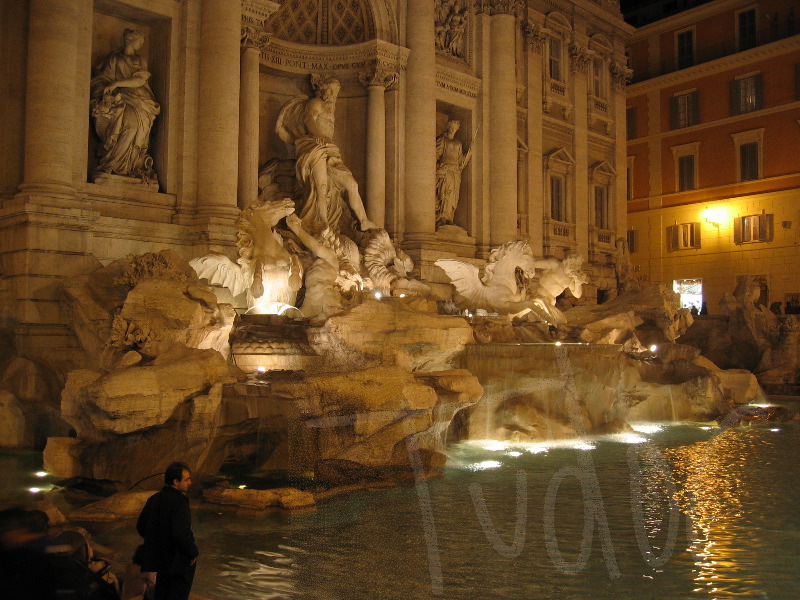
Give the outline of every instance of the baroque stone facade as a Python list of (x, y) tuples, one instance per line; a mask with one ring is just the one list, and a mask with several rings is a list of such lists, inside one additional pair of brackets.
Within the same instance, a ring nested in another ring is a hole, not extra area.
[[(293, 96), (313, 96), (310, 74), (336, 78), (341, 84), (334, 141), (360, 190), (369, 221), (381, 226), (418, 265), (421, 275), (441, 296), (451, 292), (447, 277), (434, 263), (439, 259), (486, 260), (490, 249), (517, 238), (527, 240), (535, 256), (562, 259), (574, 252), (584, 256), (590, 277), (584, 297), (614, 294), (616, 239), (625, 228), (624, 46), (631, 33), (614, 1), (362, 0), (236, 1), (96, 0), (0, 0), (3, 110), (0, 123), (0, 324), (10, 332), (17, 354), (42, 362), (59, 377), (75, 366), (74, 340), (58, 304), (63, 278), (89, 273), (124, 256), (169, 249), (187, 260), (215, 251), (236, 257), (236, 219), (258, 196), (260, 166), (276, 159), (283, 192), (292, 189), (293, 157), (274, 130), (279, 111)], [(149, 149), (154, 177), (141, 185), (94, 181), (101, 141), (90, 118), (92, 68), (119, 48), (124, 30), (141, 31), (138, 54), (147, 66), (145, 78), (160, 111), (150, 130)], [(472, 153), (461, 174), (452, 227), (436, 228), (436, 141), (450, 119), (462, 122), (454, 138)]]

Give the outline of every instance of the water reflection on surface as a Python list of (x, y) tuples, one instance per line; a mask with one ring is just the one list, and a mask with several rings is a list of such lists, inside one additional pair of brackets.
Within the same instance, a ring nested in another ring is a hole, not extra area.
[[(800, 469), (793, 456), (800, 440), (800, 424), (732, 429), (702, 429), (696, 424), (676, 424), (660, 427), (637, 427), (638, 440), (609, 436), (575, 444), (503, 445), (460, 444), (450, 447), (447, 475), (426, 482), (430, 507), (413, 486), (341, 496), (321, 504), (315, 512), (294, 515), (276, 514), (248, 517), (205, 511), (195, 512), (195, 527), (202, 553), (194, 591), (217, 600), (283, 599), (366, 600), (460, 599), (609, 598), (643, 599), (730, 598), (796, 598), (800, 577), (800, 514), (795, 505), (800, 495)], [(100, 541), (122, 549), (133, 549), (139, 540), (130, 525), (100, 535)], [(599, 521), (580, 471), (587, 463), (596, 473), (605, 524)], [(485, 504), (483, 523), (475, 500), (477, 491)], [(553, 560), (548, 547), (558, 549), (561, 562)], [(433, 522), (423, 526), (422, 514), (432, 514)], [(518, 514), (525, 515), (521, 539)], [(611, 536), (604, 542), (601, 534), (605, 525)], [(553, 485), (558, 473), (564, 474), (558, 486)], [(569, 565), (580, 565), (578, 572), (570, 572)]]

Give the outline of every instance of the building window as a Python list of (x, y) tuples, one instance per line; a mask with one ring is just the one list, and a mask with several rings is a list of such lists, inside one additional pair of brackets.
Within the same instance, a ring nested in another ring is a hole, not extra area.
[(550, 37), (549, 44), (549, 74), (551, 79), (562, 82), (564, 81), (562, 77), (562, 39), (555, 37)]
[(734, 243), (741, 244), (752, 242), (770, 242), (773, 238), (773, 214), (760, 214), (734, 218)]
[(763, 108), (763, 75), (761, 73), (738, 78), (731, 82), (731, 114), (734, 115), (742, 114)]
[(637, 138), (636, 127), (636, 107), (628, 107), (626, 110), (626, 124), (627, 140), (631, 140)]
[(699, 146), (699, 142), (690, 143), (672, 147), (672, 151), (675, 165), (675, 189), (680, 192), (697, 189), (698, 185), (697, 169)]
[(750, 9), (737, 14), (738, 26), (738, 47), (739, 51), (743, 51), (755, 47), (757, 42), (756, 29), (756, 9)]
[(673, 129), (688, 127), (699, 123), (699, 95), (697, 90), (679, 94), (671, 98), (670, 105), (671, 127)]
[(667, 250), (670, 251), (693, 248), (700, 248), (700, 222), (693, 222), (691, 223), (676, 224), (667, 227)]
[(628, 252), (632, 254), (638, 252), (638, 236), (636, 230), (627, 230), (627, 240)]
[(759, 179), (759, 146), (757, 142), (744, 143), (739, 147), (740, 173), (740, 181), (749, 181)]
[(695, 155), (686, 155), (680, 157), (678, 160), (678, 191), (687, 191), (696, 189), (695, 176)]
[(595, 185), (594, 190), (595, 226), (600, 229), (609, 229), (609, 212), (608, 187), (603, 185)]
[(605, 68), (605, 64), (602, 58), (594, 58), (592, 61), (592, 92), (595, 97), (605, 99), (606, 97)]
[(682, 69), (690, 67), (695, 64), (694, 44), (694, 30), (688, 30), (677, 33), (676, 39), (677, 55), (677, 61), (678, 69)]
[(762, 164), (763, 160), (762, 146), (763, 142), (763, 134), (764, 128), (732, 134), (736, 152), (737, 162), (736, 164), (738, 181), (749, 181), (759, 179), (763, 176)]
[(627, 160), (626, 175), (626, 183), (627, 193), (626, 197), (628, 201), (632, 200), (634, 197), (634, 161), (635, 157), (630, 156)]
[(566, 182), (564, 177), (559, 175), (551, 175), (550, 180), (551, 219), (562, 222), (567, 222)]

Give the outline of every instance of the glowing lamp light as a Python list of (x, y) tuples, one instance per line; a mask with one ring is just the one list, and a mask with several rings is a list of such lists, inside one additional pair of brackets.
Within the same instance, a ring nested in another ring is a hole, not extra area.
[(42, 491), (41, 488), (35, 487), (30, 487), (28, 491), (33, 494), (34, 494), (38, 493)]
[(555, 346), (561, 346), (562, 344), (562, 342), (558, 341), (556, 343), (555, 341)]
[(382, 297), (382, 293), (380, 292), (374, 292), (374, 295), (375, 299), (380, 300)]
[(247, 486), (243, 484), (238, 486), (238, 489), (246, 489)]
[(658, 346), (654, 344), (652, 344), (649, 348), (650, 352), (654, 352), (653, 353), (657, 352), (658, 348)]
[(39, 478), (45, 477), (49, 474), (48, 473), (44, 471), (39, 471), (35, 473), (36, 477), (41, 477)]
[(782, 431), (778, 428), (773, 428), (771, 429), (770, 430), (770, 431), (774, 432), (778, 432)]
[(264, 374), (266, 372), (266, 368), (263, 366), (260, 366), (256, 367), (256, 372), (260, 374)]
[(721, 223), (726, 220), (727, 214), (727, 210), (723, 207), (715, 207), (713, 208), (708, 208), (702, 211), (701, 215), (705, 220), (708, 223), (718, 229), (719, 229)]
[(406, 294), (402, 293), (398, 296), (401, 298), (405, 298), (406, 296)]

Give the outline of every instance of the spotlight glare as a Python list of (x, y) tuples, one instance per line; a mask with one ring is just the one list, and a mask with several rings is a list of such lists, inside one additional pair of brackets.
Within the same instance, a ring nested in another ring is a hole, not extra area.
[(243, 484), (238, 486), (238, 489), (246, 489), (247, 486)]
[(38, 493), (42, 491), (40, 488), (36, 487), (30, 487), (28, 491), (33, 494), (34, 494)]
[(382, 298), (382, 294), (379, 292), (375, 292), (374, 295), (375, 298), (379, 300)]
[(658, 348), (658, 346), (654, 344), (649, 347), (649, 350), (654, 353), (657, 352)]
[(262, 374), (266, 372), (266, 368), (263, 366), (258, 366), (256, 369), (256, 371), (260, 374)]
[(35, 473), (36, 476), (42, 478), (40, 477), (45, 477), (49, 474), (47, 472), (43, 471), (39, 471)]
[(556, 343), (555, 341), (555, 346), (561, 346), (562, 344), (562, 342), (558, 341)]

